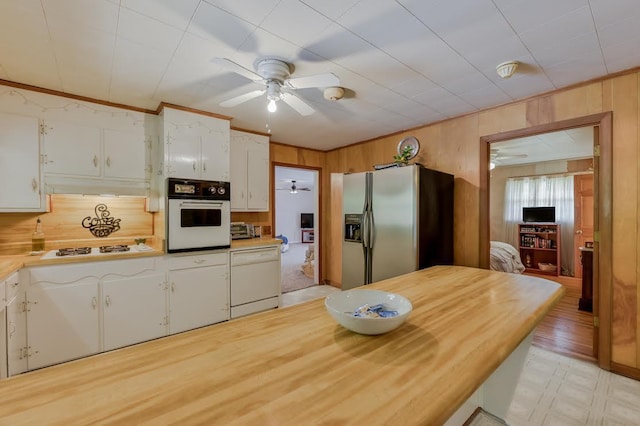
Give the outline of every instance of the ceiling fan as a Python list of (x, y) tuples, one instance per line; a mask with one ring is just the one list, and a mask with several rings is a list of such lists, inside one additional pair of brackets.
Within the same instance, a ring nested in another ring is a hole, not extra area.
[(294, 65), (280, 59), (268, 57), (257, 61), (255, 66), (256, 72), (248, 69), (226, 58), (214, 58), (214, 62), (227, 66), (234, 72), (266, 87), (265, 88), (249, 92), (226, 100), (219, 104), (223, 107), (233, 107), (262, 95), (266, 93), (269, 103), (267, 108), (269, 112), (275, 112), (277, 108), (276, 102), (281, 100), (305, 117), (315, 112), (313, 108), (294, 94), (296, 89), (329, 87), (338, 86), (340, 82), (338, 77), (332, 73), (317, 74), (308, 76), (292, 78), (291, 75), (294, 71)]
[(490, 149), (490, 169), (492, 169), (499, 163), (503, 162), (507, 160), (518, 158), (525, 158), (529, 156), (526, 154), (501, 154), (498, 149)]
[(298, 187), (295, 180), (291, 180), (291, 187), (289, 188), (278, 188), (278, 190), (287, 190), (291, 193), (294, 194), (298, 192), (299, 191), (311, 191), (311, 188), (305, 187)]

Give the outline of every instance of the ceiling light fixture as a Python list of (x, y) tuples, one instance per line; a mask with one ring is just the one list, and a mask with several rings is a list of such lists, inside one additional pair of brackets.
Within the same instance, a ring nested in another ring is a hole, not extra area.
[(498, 74), (501, 78), (508, 78), (512, 76), (515, 72), (519, 64), (519, 62), (515, 61), (508, 61), (500, 64), (496, 67), (496, 70)]
[(493, 170), (496, 166), (496, 165), (493, 161), (489, 163), (489, 170)]
[(278, 81), (274, 80), (269, 80), (267, 83), (267, 98), (269, 102), (267, 106), (267, 110), (271, 113), (277, 112), (277, 107), (276, 102), (282, 98), (282, 94), (280, 85)]

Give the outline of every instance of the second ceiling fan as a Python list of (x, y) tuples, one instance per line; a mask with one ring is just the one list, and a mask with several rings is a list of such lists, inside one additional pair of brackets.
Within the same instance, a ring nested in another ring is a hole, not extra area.
[(295, 94), (295, 90), (307, 88), (323, 88), (337, 86), (341, 83), (337, 76), (332, 73), (326, 73), (294, 78), (290, 77), (294, 70), (294, 65), (280, 59), (268, 57), (256, 61), (256, 71), (251, 70), (226, 58), (215, 58), (214, 62), (228, 66), (230, 70), (266, 87), (265, 88), (249, 92), (226, 100), (219, 104), (224, 107), (233, 107), (262, 95), (266, 93), (267, 99), (269, 100), (268, 109), (272, 113), (277, 109), (276, 102), (281, 100), (305, 117), (312, 114), (315, 110)]

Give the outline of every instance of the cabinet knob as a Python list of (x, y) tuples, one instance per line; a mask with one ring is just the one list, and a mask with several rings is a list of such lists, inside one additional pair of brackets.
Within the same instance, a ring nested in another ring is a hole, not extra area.
[(34, 177), (32, 180), (32, 188), (34, 192), (37, 190), (38, 186), (37, 180)]
[(98, 165), (98, 159), (97, 155), (94, 155), (93, 160), (94, 167), (97, 167)]
[(110, 306), (111, 303), (110, 296), (107, 295), (105, 299), (105, 304), (106, 306)]
[(195, 173), (196, 169), (196, 163), (194, 160), (192, 167), (193, 167), (193, 170)]
[(106, 162), (107, 167), (110, 167), (111, 163), (110, 157), (107, 157)]
[(206, 172), (206, 164), (207, 163), (203, 162), (203, 171)]
[(581, 234), (584, 232), (581, 230), (576, 230), (575, 233), (577, 234)]
[(94, 296), (92, 299), (92, 308), (95, 309), (96, 309), (97, 305), (97, 298)]

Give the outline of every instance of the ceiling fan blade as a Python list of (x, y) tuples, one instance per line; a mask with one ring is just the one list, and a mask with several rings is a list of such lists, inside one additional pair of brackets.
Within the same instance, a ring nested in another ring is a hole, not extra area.
[(219, 105), (223, 107), (233, 107), (257, 97), (265, 93), (267, 90), (255, 90), (229, 99), (222, 102)]
[(293, 89), (311, 88), (318, 87), (325, 87), (338, 86), (340, 82), (339, 78), (335, 74), (331, 73), (326, 73), (322, 74), (318, 74), (309, 76), (286, 79), (285, 83), (287, 86)]
[(244, 67), (243, 66), (232, 61), (226, 58), (215, 57), (212, 62), (222, 65), (229, 68), (230, 70), (247, 78), (254, 81), (262, 81), (263, 79), (262, 77), (253, 71)]
[(282, 92), (282, 100), (290, 106), (300, 114), (306, 116), (313, 114), (315, 111), (313, 108), (296, 96), (290, 93)]

